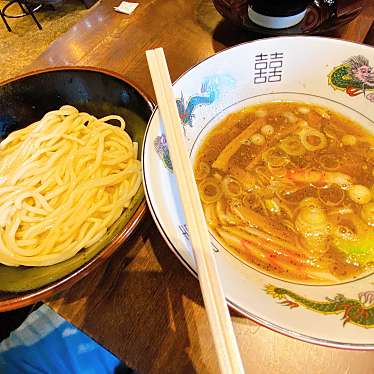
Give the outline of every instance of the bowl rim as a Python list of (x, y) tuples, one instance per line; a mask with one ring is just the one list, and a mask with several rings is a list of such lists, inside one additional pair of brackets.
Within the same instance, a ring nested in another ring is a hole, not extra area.
[[(4, 312), (28, 306), (58, 293), (71, 286), (82, 279), (99, 266), (103, 264), (131, 235), (144, 218), (148, 210), (144, 196), (139, 205), (120, 233), (115, 236), (114, 239), (90, 260), (67, 275), (51, 283), (49, 283), (37, 289), (17, 293), (9, 298), (0, 300), (0, 312)], [(87, 66), (58, 66), (32, 70), (0, 82), (0, 87), (18, 80), (40, 74), (56, 71), (90, 71), (110, 76), (118, 79), (132, 87), (141, 95), (152, 114), (155, 108), (155, 104), (153, 100), (127, 78), (116, 72), (103, 68)], [(8, 292), (3, 293), (8, 295)]]

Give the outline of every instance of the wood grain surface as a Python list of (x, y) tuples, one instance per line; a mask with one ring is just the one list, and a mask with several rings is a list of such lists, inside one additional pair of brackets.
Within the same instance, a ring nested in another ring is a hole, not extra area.
[[(218, 373), (218, 367), (197, 280), (191, 276), (167, 247), (149, 215), (129, 242), (113, 255), (109, 261), (65, 292), (47, 301), (52, 308), (141, 373)], [(62, 65), (83, 65), (103, 67), (121, 73), (150, 96), (154, 96), (144, 52), (147, 48), (164, 47), (173, 80), (194, 64), (227, 47), (260, 37), (230, 25), (216, 12), (210, 0), (143, 0), (133, 15), (129, 16), (113, 12), (113, 8), (120, 0), (102, 0), (92, 11), (34, 62), (30, 69)], [(374, 352), (351, 352), (316, 346), (288, 338), (259, 326), (244, 318), (233, 315), (234, 326), (247, 372), (259, 374), (266, 373), (288, 374), (299, 373), (365, 374), (374, 373)], [(353, 41), (374, 44), (374, 2), (370, 0), (360, 17), (344, 28), (329, 35)]]

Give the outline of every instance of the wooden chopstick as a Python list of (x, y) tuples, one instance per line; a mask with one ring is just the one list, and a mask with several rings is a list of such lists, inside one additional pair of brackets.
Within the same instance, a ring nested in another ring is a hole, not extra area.
[(244, 373), (244, 370), (230, 317), (214, 258), (208, 231), (195, 180), (193, 170), (188, 155), (170, 78), (164, 53), (162, 48), (146, 51), (147, 59), (159, 108), (161, 113), (173, 168), (177, 181), (180, 196), (186, 219), (195, 259), (197, 266), (200, 285), (217, 354), (221, 372), (227, 374), (237, 374)]

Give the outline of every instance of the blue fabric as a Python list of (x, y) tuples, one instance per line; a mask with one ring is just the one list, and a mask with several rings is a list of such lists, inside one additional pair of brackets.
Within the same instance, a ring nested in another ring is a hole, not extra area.
[(45, 373), (62, 374), (77, 373), (81, 374), (114, 373), (115, 368), (122, 363), (118, 359), (45, 305), (43, 305), (38, 309), (30, 314), (21, 326), (10, 334), (9, 338), (0, 343), (0, 374), (38, 374)]

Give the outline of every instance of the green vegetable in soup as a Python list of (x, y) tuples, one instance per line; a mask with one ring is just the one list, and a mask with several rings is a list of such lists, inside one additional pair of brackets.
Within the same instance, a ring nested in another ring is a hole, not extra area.
[(368, 232), (361, 236), (356, 235), (349, 237), (335, 237), (333, 242), (334, 246), (348, 256), (352, 262), (358, 264), (362, 266), (374, 266), (374, 232)]

